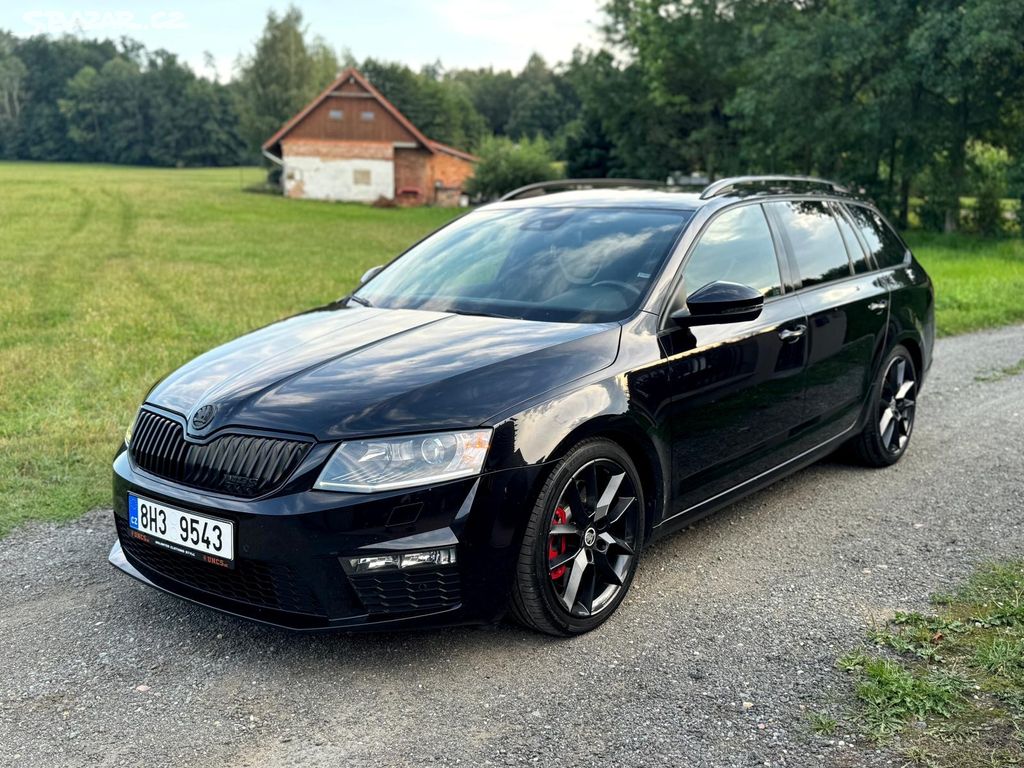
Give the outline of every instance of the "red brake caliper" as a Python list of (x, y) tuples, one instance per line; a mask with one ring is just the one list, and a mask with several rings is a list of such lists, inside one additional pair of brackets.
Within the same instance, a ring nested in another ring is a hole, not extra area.
[[(568, 544), (566, 535), (553, 535), (549, 537), (549, 561), (553, 562), (562, 554), (566, 552)], [(552, 518), (552, 525), (560, 525), (567, 523), (567, 512), (563, 507), (559, 506), (555, 511)], [(556, 581), (562, 577), (566, 571), (566, 566), (563, 565), (550, 571), (551, 579)]]

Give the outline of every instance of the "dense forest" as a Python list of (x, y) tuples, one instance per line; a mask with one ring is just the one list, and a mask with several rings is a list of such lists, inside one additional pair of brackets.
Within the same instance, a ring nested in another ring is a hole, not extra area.
[[(478, 190), (486, 194), (515, 180), (556, 174), (656, 178), (697, 172), (713, 177), (748, 172), (814, 173), (836, 178), (865, 190), (906, 225), (913, 198), (921, 225), (950, 230), (966, 224), (986, 232), (1001, 228), (1000, 199), (1024, 194), (1024, 3), (999, 0), (727, 0), (608, 0), (604, 8), (602, 49), (577, 51), (570, 61), (552, 64), (534, 54), (521, 71), (445, 69), (440, 62), (415, 71), (400, 62), (358, 61), (308, 31), (298, 10), (268, 14), (263, 34), (226, 85), (199, 76), (168, 51), (149, 51), (136, 42), (0, 35), (0, 158), (87, 161), (167, 166), (228, 165), (259, 162), (259, 144), (350, 63), (355, 65), (430, 137), (483, 155)], [(970, 194), (978, 199), (968, 220), (961, 215), (961, 199)]]

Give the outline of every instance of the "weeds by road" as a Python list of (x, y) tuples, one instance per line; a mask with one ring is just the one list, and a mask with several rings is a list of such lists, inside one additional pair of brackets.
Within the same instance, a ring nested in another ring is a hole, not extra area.
[[(1024, 560), (985, 567), (954, 594), (934, 596), (935, 613), (897, 613), (891, 621), (873, 631), (866, 646), (839, 659), (839, 666), (851, 674), (859, 708), (849, 716), (851, 724), (880, 744), (895, 744), (907, 757), (920, 765), (955, 768), (987, 768), (1024, 765)], [(822, 734), (835, 730), (838, 720), (828, 713), (815, 713), (811, 726)]]

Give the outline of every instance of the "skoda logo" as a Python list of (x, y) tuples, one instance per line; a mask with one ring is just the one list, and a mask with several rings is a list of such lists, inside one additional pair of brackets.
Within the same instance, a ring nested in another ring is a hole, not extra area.
[(584, 537), (584, 542), (585, 546), (589, 547), (593, 547), (596, 542), (597, 538), (596, 530), (592, 527), (591, 527), (586, 530)]
[(191, 422), (193, 428), (198, 429), (202, 429), (212, 421), (215, 409), (213, 405), (204, 405), (197, 410), (192, 417)]

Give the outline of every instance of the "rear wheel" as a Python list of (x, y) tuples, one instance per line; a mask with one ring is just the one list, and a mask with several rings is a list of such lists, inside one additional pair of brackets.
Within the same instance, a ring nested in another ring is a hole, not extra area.
[(643, 541), (644, 507), (639, 476), (627, 453), (613, 441), (598, 438), (585, 440), (572, 448), (548, 478), (532, 511), (520, 553), (512, 597), (513, 612), (522, 623), (541, 632), (561, 636), (585, 633), (605, 621), (622, 601), (633, 579)]
[(900, 459), (907, 449), (914, 425), (918, 384), (913, 358), (905, 347), (898, 345), (892, 350), (881, 368), (881, 373), (872, 390), (868, 422), (854, 444), (860, 459), (869, 466), (882, 467), (891, 465)]

